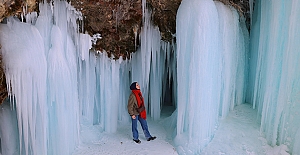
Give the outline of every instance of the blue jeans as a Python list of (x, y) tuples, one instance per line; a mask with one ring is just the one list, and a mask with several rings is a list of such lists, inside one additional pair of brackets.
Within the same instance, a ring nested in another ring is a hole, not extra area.
[(134, 140), (138, 140), (139, 134), (138, 135), (137, 124), (137, 120), (139, 121), (142, 127), (144, 134), (146, 138), (147, 139), (153, 136), (150, 135), (149, 129), (148, 131), (147, 121), (139, 116), (140, 115), (136, 115), (136, 119), (132, 119), (131, 117), (132, 123), (132, 128), (133, 138)]

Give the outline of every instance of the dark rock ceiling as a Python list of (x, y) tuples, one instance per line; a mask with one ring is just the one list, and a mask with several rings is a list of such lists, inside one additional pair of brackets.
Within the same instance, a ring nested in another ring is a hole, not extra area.
[[(105, 49), (109, 54), (112, 52), (117, 59), (120, 55), (124, 58), (128, 57), (130, 53), (135, 51), (135, 39), (134, 30), (139, 32), (142, 25), (142, 0), (71, 0), (71, 4), (85, 15), (84, 22), (84, 29), (92, 36), (93, 34), (100, 33), (103, 39), (97, 41), (94, 49), (99, 50)], [(177, 10), (182, 0), (147, 0), (147, 7), (151, 9), (153, 13), (152, 16), (153, 23), (158, 26), (160, 30), (162, 35), (162, 39), (170, 42), (172, 38), (171, 34), (175, 34), (175, 30), (176, 16)], [(139, 42), (136, 43), (139, 45)]]
[(129, 55), (129, 53), (135, 51), (135, 38), (134, 31), (137, 31), (142, 25), (142, 4), (141, 0), (71, 0), (71, 4), (76, 8), (82, 12), (84, 16), (84, 29), (88, 34), (92, 35), (97, 33), (101, 34), (102, 39), (98, 39), (97, 44), (94, 46), (95, 50), (99, 50), (101, 51), (104, 49), (109, 55), (109, 57), (112, 52), (117, 59), (120, 56), (124, 56), (124, 58)]

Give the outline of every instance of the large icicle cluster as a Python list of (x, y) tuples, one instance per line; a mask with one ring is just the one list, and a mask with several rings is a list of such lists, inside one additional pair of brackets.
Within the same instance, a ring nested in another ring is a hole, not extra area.
[[(9, 95), (15, 96), (15, 98), (11, 97), (15, 105), (17, 112), (20, 142), (19, 141), (20, 150), (19, 154), (46, 154), (46, 139), (47, 133), (46, 129), (48, 116), (46, 115), (48, 110), (46, 105), (47, 99), (47, 77), (46, 79), (47, 71), (47, 65), (42, 38), (37, 29), (29, 24), (21, 23), (13, 18), (9, 18), (6, 25), (1, 25), (1, 44), (3, 45), (2, 50), (5, 66), (5, 72), (8, 84)], [(5, 144), (5, 146), (10, 147), (10, 144)], [(38, 60), (33, 58), (38, 57)]]
[(170, 85), (166, 82), (168, 77), (170, 82), (171, 78), (175, 78), (174, 74), (175, 66), (176, 62), (172, 60), (171, 52), (174, 52), (174, 45), (161, 41), (160, 33), (158, 27), (154, 26), (151, 22), (151, 11), (146, 6), (146, 0), (143, 0), (143, 26), (141, 32), (141, 46), (137, 52), (132, 55), (131, 64), (131, 82), (138, 81), (141, 85), (141, 89), (144, 95), (146, 107), (148, 112), (152, 118), (156, 120), (160, 118), (160, 116), (164, 94), (163, 91)]
[(177, 51), (178, 105), (177, 132), (175, 140), (179, 153), (186, 154), (190, 153), (195, 154), (200, 153), (203, 148), (210, 142), (214, 135), (214, 131), (218, 125), (218, 117), (221, 116), (225, 117), (230, 109), (231, 109), (237, 104), (243, 103), (245, 96), (244, 92), (247, 48), (247, 32), (243, 19), (240, 19), (237, 12), (233, 9), (220, 3), (209, 0), (184, 0), (180, 5), (177, 16)]
[[(86, 35), (78, 33), (78, 27), (76, 21), (81, 17), (80, 13), (74, 10), (70, 5), (63, 1), (54, 1), (52, 5), (45, 3), (40, 3), (40, 14), (34, 13), (26, 15), (26, 23), (21, 22), (11, 17), (7, 19), (7, 24), (1, 24), (1, 41), (3, 58), (5, 66), (5, 72), (13, 110), (15, 106), (17, 114), (18, 132), (13, 134), (12, 139), (19, 139), (19, 146), (17, 150), (11, 141), (1, 141), (2, 147), (6, 152), (1, 152), (4, 154), (70, 154), (79, 143), (79, 107), (77, 82), (78, 54), (82, 51), (88, 52), (90, 45), (91, 39), (79, 40)], [(6, 125), (1, 124), (1, 128)]]
[[(255, 10), (251, 19), (251, 42), (250, 69), (248, 73), (247, 69), (248, 34), (244, 19), (232, 8), (211, 0), (183, 0), (178, 11), (177, 24), (176, 45), (160, 41), (160, 33), (157, 27), (153, 26), (150, 20), (150, 13), (146, 6), (146, 0), (143, 0), (144, 19), (140, 37), (141, 45), (128, 61), (108, 59), (106, 52), (90, 52), (91, 39), (89, 35), (78, 33), (77, 20), (81, 18), (81, 14), (64, 1), (55, 0), (52, 4), (40, 3), (40, 13), (27, 14), (24, 18), (25, 23), (11, 17), (7, 19), (7, 24), (0, 24), (0, 40), (10, 96), (11, 105), (6, 104), (1, 106), (0, 117), (1, 154), (71, 154), (74, 149), (80, 142), (80, 128), (84, 125), (97, 126), (99, 130), (107, 132), (116, 132), (119, 122), (130, 122), (126, 107), (128, 97), (130, 93), (129, 86), (131, 82), (136, 81), (140, 83), (145, 100), (148, 113), (155, 120), (160, 118), (164, 95), (172, 80), (174, 84), (173, 93), (177, 109), (169, 120), (174, 128), (175, 143), (180, 154), (199, 154), (204, 147), (210, 142), (218, 125), (218, 119), (226, 117), (229, 111), (245, 101), (253, 103), (253, 107), (259, 111), (258, 119), (261, 123), (261, 131), (271, 145), (287, 145), (291, 154), (299, 154), (300, 134), (299, 111), (300, 107), (300, 75), (297, 70), (300, 66), (299, 42), (300, 32), (299, 13), (300, 2), (296, 1), (285, 2), (255, 1)], [(248, 87), (247, 96), (244, 90)], [(249, 1), (252, 8), (253, 1)], [(177, 119), (177, 125), (173, 124)]]
[(300, 151), (299, 147), (300, 145), (300, 116), (299, 112), (300, 108), (300, 76), (299, 72), (300, 64), (299, 62), (300, 58), (299, 48), (300, 43), (299, 39), (300, 35), (300, 24), (299, 20), (300, 16), (300, 1), (294, 1), (285, 2), (279, 1), (259, 1), (261, 0), (255, 2), (255, 11), (253, 14), (251, 37), (251, 68), (250, 77), (253, 81), (250, 86), (251, 89), (249, 101), (253, 103), (253, 107), (257, 108), (259, 113), (258, 119), (261, 120), (261, 131), (265, 136), (268, 142), (273, 146), (283, 144), (287, 145), (291, 154), (298, 154)]
[(247, 66), (248, 62), (249, 38), (248, 30), (246, 29), (245, 20), (243, 17), (239, 17), (238, 12), (234, 9), (227, 6), (219, 2), (215, 2), (217, 8), (219, 19), (219, 35), (221, 51), (221, 62), (220, 66), (221, 72), (221, 83), (220, 108), (219, 113), (223, 118), (227, 116), (229, 110), (233, 110), (234, 106), (241, 104), (245, 102), (246, 81), (248, 73)]
[(118, 120), (122, 120), (128, 122), (128, 116), (126, 108), (127, 102), (126, 103), (129, 88), (128, 87), (129, 83), (128, 62), (120, 60), (116, 61), (108, 58), (106, 52), (98, 53), (96, 57), (94, 53), (91, 53), (85, 60), (81, 62), (79, 73), (81, 77), (79, 78), (80, 106), (81, 104), (80, 113), (82, 116), (82, 120), (91, 125), (100, 125), (103, 131), (110, 132), (114, 132), (117, 130), (117, 126)]
[[(130, 118), (127, 111), (127, 102), (130, 92), (129, 86), (134, 80), (140, 83), (146, 102), (148, 114), (155, 119), (159, 119), (163, 100), (163, 92), (171, 84), (166, 81), (176, 81), (176, 62), (172, 54), (176, 45), (160, 41), (160, 33), (157, 27), (153, 26), (150, 20), (150, 12), (146, 7), (146, 0), (143, 1), (144, 15), (144, 21), (140, 39), (142, 44), (129, 60), (115, 60), (108, 58), (105, 51), (98, 51), (90, 52), (91, 44), (93, 39), (88, 35), (79, 33), (78, 21), (82, 18), (80, 12), (75, 11), (66, 1), (55, 0), (50, 4), (45, 2), (39, 5), (39, 16), (36, 12), (25, 15), (21, 22), (11, 16), (6, 23), (0, 25), (0, 39), (6, 72), (11, 101), (14, 102), (9, 106), (5, 105), (0, 113), (1, 121), (0, 133), (2, 154), (71, 154), (79, 143), (86, 139), (80, 131), (86, 126), (93, 126), (99, 130), (111, 133), (116, 131), (118, 127), (118, 121), (129, 124)], [(13, 135), (9, 141), (6, 134)], [(175, 97), (176, 87), (172, 92)], [(4, 120), (12, 120), (10, 123)]]

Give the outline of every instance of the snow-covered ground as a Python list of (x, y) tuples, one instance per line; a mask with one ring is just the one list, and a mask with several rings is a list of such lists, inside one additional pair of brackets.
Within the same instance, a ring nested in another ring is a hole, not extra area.
[[(150, 132), (153, 136), (157, 136), (156, 140), (148, 142), (144, 137), (141, 131), (140, 125), (139, 128), (140, 140), (143, 142), (139, 145), (132, 141), (131, 128), (131, 124), (120, 123), (119, 127), (116, 133), (100, 133), (101, 129), (96, 127), (89, 127), (85, 125), (81, 132), (85, 132), (84, 135), (82, 144), (76, 150), (73, 155), (99, 155), (103, 154), (108, 155), (122, 155), (126, 154), (135, 155), (173, 155), (178, 154), (175, 147), (170, 139), (170, 135), (168, 128), (165, 128), (166, 121), (171, 121), (165, 116), (170, 116), (170, 112), (172, 109), (163, 111), (161, 120), (157, 121), (152, 121), (151, 118), (147, 118)], [(201, 154), (206, 155), (281, 155), (287, 154), (285, 145), (274, 147), (274, 148), (267, 145), (265, 138), (263, 138), (259, 131), (259, 123), (256, 118), (257, 114), (256, 110), (253, 110), (251, 104), (243, 104), (238, 106), (224, 119), (220, 121), (220, 125), (211, 143), (203, 150)]]
[(147, 121), (148, 125), (151, 135), (158, 137), (153, 141), (147, 141), (144, 136), (141, 127), (138, 122), (139, 138), (141, 140), (141, 144), (137, 144), (132, 140), (131, 123), (119, 123), (118, 129), (116, 133), (100, 133), (101, 129), (94, 126), (93, 127), (85, 125), (81, 126), (84, 128), (80, 131), (85, 133), (81, 133), (84, 137), (82, 136), (83, 142), (77, 149), (73, 154), (74, 155), (130, 155), (174, 155), (178, 154), (176, 151), (175, 147), (171, 145), (171, 141), (167, 139), (167, 131), (162, 123), (164, 122), (163, 120), (157, 121), (153, 121), (148, 116)]

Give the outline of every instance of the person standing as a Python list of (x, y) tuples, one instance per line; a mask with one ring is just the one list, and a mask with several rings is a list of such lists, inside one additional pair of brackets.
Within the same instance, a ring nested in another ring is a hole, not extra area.
[(148, 141), (156, 139), (156, 137), (154, 136), (152, 137), (148, 129), (148, 127), (146, 119), (146, 112), (144, 104), (144, 99), (140, 90), (140, 87), (138, 83), (137, 82), (133, 82), (130, 86), (130, 88), (132, 92), (129, 97), (127, 106), (129, 115), (131, 116), (132, 124), (133, 141), (134, 141), (139, 144), (142, 142), (139, 139), (139, 137), (137, 127), (137, 121), (139, 121), (143, 130), (145, 137), (147, 140)]

